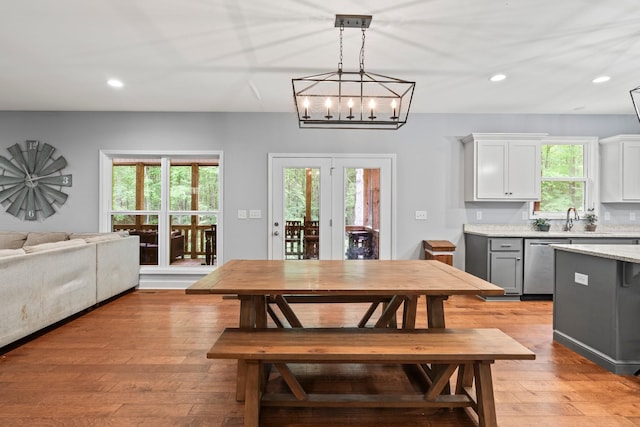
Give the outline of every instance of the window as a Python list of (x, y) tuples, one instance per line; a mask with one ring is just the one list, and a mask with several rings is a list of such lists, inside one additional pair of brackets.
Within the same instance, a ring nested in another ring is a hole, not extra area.
[(116, 231), (128, 231), (130, 235), (140, 235), (140, 262), (145, 266), (199, 267), (203, 265), (216, 265), (219, 253), (217, 242), (221, 229), (221, 153), (203, 153), (139, 154), (102, 152), (101, 166), (102, 170), (101, 200), (106, 202), (106, 209), (102, 209), (101, 230)]
[(575, 138), (553, 138), (543, 140), (541, 146), (541, 200), (532, 203), (533, 217), (563, 218), (570, 207), (574, 207), (582, 214), (589, 208), (595, 206), (593, 176), (594, 167), (592, 163), (597, 142), (597, 138)]

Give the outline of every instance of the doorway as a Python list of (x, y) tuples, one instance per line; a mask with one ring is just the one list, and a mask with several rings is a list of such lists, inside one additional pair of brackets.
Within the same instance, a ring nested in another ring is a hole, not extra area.
[(309, 157), (285, 154), (269, 154), (270, 179), (269, 210), (270, 236), (269, 241), (269, 259), (392, 259), (394, 255), (394, 244), (392, 220), (394, 201), (392, 188), (395, 155), (320, 155)]

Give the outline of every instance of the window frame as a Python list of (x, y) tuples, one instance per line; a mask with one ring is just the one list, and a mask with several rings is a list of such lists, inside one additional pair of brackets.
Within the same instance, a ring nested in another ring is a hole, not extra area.
[[(169, 240), (167, 233), (170, 215), (192, 215), (211, 214), (216, 215), (217, 235), (216, 265), (192, 266), (174, 266), (167, 262), (169, 257), (167, 244), (158, 247), (158, 265), (141, 265), (140, 273), (166, 274), (164, 273), (195, 274), (207, 273), (224, 263), (223, 252), (223, 175), (223, 151), (161, 151), (139, 150), (100, 150), (99, 174), (100, 178), (99, 193), (99, 232), (111, 232), (111, 218), (114, 213), (129, 215), (158, 215), (158, 238)], [(112, 167), (114, 158), (122, 158), (159, 159), (161, 167), (161, 207), (157, 210), (117, 211), (113, 209), (112, 200)], [(183, 158), (188, 159), (206, 158), (210, 159), (215, 157), (218, 161), (218, 208), (210, 211), (174, 211), (170, 209), (170, 179), (169, 168), (172, 160)]]
[[(585, 214), (585, 209), (596, 209), (595, 213), (597, 214), (597, 208), (599, 204), (598, 165), (597, 157), (598, 141), (598, 137), (592, 136), (576, 136), (566, 137), (550, 136), (542, 138), (541, 143), (541, 150), (543, 145), (583, 145), (583, 153), (584, 157), (583, 164), (583, 178), (578, 180), (577, 177), (567, 178), (552, 178), (544, 179), (542, 175), (542, 167), (540, 176), (542, 192), (542, 182), (547, 181), (573, 181), (584, 182), (585, 187), (584, 194), (584, 209), (581, 207), (577, 214), (582, 218)], [(535, 201), (528, 202), (529, 210), (529, 219), (534, 220), (539, 218), (558, 219), (566, 219), (566, 212), (534, 212), (534, 205)], [(571, 207), (567, 205), (567, 210)]]

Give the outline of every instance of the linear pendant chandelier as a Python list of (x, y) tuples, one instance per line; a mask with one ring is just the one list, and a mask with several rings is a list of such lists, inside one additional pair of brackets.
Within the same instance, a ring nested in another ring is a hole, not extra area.
[[(329, 72), (300, 78), (292, 79), (294, 100), (300, 128), (351, 129), (398, 129), (406, 123), (416, 83), (365, 71), (364, 60), (365, 32), (372, 20), (371, 15), (336, 15), (335, 26), (340, 28), (340, 57), (337, 71)], [(360, 28), (362, 32), (362, 44), (360, 52), (360, 71), (343, 71), (342, 66), (344, 28)]]

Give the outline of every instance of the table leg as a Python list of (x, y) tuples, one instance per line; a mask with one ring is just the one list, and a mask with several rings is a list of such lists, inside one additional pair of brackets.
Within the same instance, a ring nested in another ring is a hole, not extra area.
[(444, 308), (443, 301), (449, 298), (445, 295), (432, 296), (428, 295), (426, 299), (427, 318), (428, 328), (445, 328), (445, 321)]
[(268, 296), (254, 296), (253, 304), (255, 311), (255, 328), (267, 328), (267, 302)]
[(399, 295), (395, 295), (391, 300), (385, 307), (382, 314), (378, 320), (375, 325), (376, 328), (385, 328), (390, 327), (390, 325), (396, 317), (396, 313), (399, 307), (404, 301), (404, 297)]
[(416, 296), (407, 296), (405, 299), (403, 313), (403, 320), (402, 329), (415, 329), (418, 297)]

